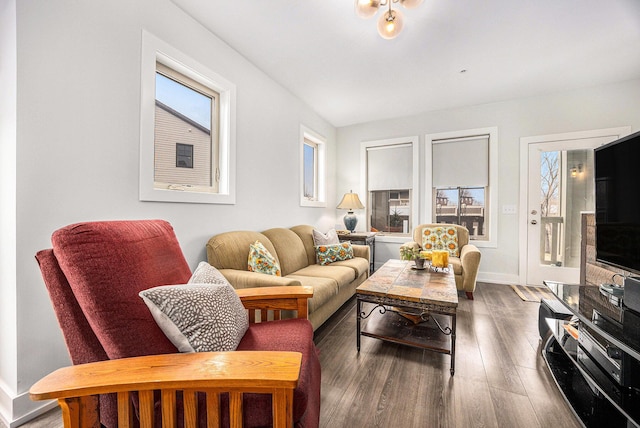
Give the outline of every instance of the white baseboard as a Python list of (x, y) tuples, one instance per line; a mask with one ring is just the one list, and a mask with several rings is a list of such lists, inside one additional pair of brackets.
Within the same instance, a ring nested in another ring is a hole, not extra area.
[(477, 281), (482, 282), (494, 283), (501, 284), (519, 284), (520, 282), (519, 275), (499, 273), (483, 272), (478, 273)]
[(2, 403), (2, 407), (0, 407), (0, 421), (6, 426), (10, 428), (15, 428), (57, 407), (57, 401), (53, 400), (47, 401), (32, 401), (29, 396), (28, 392), (23, 393), (15, 397), (10, 397), (5, 390), (0, 388), (0, 403)]

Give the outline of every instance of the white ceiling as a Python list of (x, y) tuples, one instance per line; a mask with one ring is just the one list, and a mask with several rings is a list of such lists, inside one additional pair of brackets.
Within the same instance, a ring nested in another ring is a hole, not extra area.
[(395, 40), (384, 40), (377, 34), (376, 21), (381, 12), (368, 21), (354, 15), (354, 0), (171, 0), (258, 67), (305, 102), (336, 127), (388, 118), (407, 116), (423, 112), (532, 96), (640, 78), (640, 0), (426, 0), (418, 9), (402, 10), (406, 18), (404, 31)]

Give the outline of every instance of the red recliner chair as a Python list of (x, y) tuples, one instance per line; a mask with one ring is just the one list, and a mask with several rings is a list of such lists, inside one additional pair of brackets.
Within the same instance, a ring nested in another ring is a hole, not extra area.
[[(53, 248), (38, 252), (36, 256), (74, 365), (134, 357), (174, 354), (178, 351), (158, 326), (138, 293), (154, 286), (186, 283), (192, 275), (170, 223), (159, 220), (113, 221), (80, 223), (68, 226), (54, 232), (52, 236)], [(302, 354), (298, 381), (293, 393), (292, 419), (296, 427), (317, 427), (319, 423), (321, 370), (316, 348), (313, 342), (313, 330), (306, 316), (306, 300), (313, 292), (299, 287), (281, 287), (285, 294), (279, 296), (277, 290), (267, 290), (269, 295), (252, 294), (251, 290), (243, 291), (243, 303), (252, 311), (259, 307), (262, 301), (273, 299), (277, 302), (290, 302), (281, 308), (272, 301), (265, 305), (271, 309), (298, 309), (298, 318), (250, 324), (236, 351), (290, 351)], [(272, 396), (259, 393), (262, 380), (257, 382), (242, 395), (241, 403), (230, 409), (220, 406), (221, 426), (239, 420), (233, 412), (243, 408), (240, 419), (245, 427), (273, 426), (274, 420)], [(100, 399), (100, 422), (108, 428), (118, 427), (118, 405), (114, 394), (101, 394)], [(32, 388), (32, 398), (52, 398)], [(158, 400), (156, 395), (154, 421), (159, 421)], [(235, 401), (223, 395), (219, 402)], [(224, 357), (233, 362), (232, 352)], [(206, 405), (200, 402), (198, 406), (201, 410)]]

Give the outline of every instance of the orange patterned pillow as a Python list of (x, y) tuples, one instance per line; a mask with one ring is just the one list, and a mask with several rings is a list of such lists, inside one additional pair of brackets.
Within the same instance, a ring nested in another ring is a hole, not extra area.
[(445, 250), (449, 251), (450, 256), (459, 257), (459, 247), (457, 233), (457, 229), (454, 227), (447, 227), (438, 226), (434, 227), (425, 227), (422, 231), (422, 248), (425, 250)]
[(264, 246), (261, 242), (257, 241), (253, 244), (250, 244), (250, 251), (248, 257), (248, 270), (250, 271), (273, 275), (277, 276), (281, 276), (280, 266), (275, 258)]

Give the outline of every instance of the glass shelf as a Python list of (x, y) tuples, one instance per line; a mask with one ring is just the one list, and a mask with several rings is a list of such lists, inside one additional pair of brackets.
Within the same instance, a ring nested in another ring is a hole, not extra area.
[(588, 326), (599, 332), (603, 337), (640, 362), (640, 316), (612, 304), (600, 291), (598, 287), (574, 284), (567, 284), (550, 281), (544, 281), (545, 284), (572, 313)]
[[(586, 427), (613, 426), (633, 426), (640, 427), (640, 384), (635, 387), (622, 386), (616, 381), (611, 373), (624, 379), (627, 385), (637, 385), (637, 378), (624, 378), (619, 370), (621, 366), (629, 375), (630, 367), (635, 369), (640, 359), (640, 315), (625, 309), (608, 296), (601, 293), (598, 287), (592, 286), (545, 281), (545, 285), (553, 292), (558, 299), (574, 316), (572, 321), (548, 318), (546, 320), (552, 334), (543, 351), (543, 355), (550, 370), (563, 395)], [(607, 354), (613, 357), (599, 363), (588, 354), (595, 355)], [(602, 368), (608, 365), (611, 366), (611, 361), (617, 361), (620, 365), (609, 374)], [(587, 340), (593, 336), (599, 345), (594, 348), (593, 339)], [(570, 324), (576, 329), (567, 328)]]

